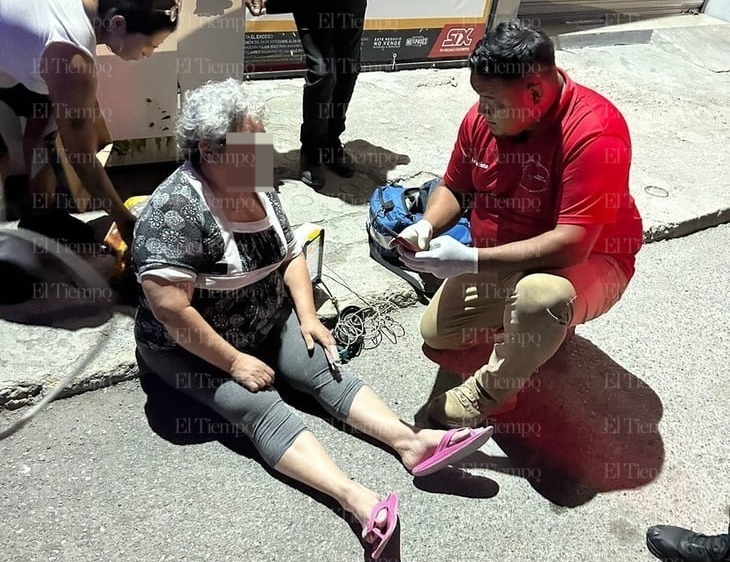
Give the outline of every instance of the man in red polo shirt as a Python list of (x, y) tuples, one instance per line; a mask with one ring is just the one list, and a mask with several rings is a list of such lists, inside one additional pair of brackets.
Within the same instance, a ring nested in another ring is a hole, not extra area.
[[(642, 222), (628, 188), (631, 148), (629, 133), (621, 113), (601, 95), (572, 81), (563, 70), (555, 66), (553, 43), (544, 33), (516, 20), (502, 23), (483, 37), (470, 57), (471, 83), (480, 100), (464, 117), (444, 179), (431, 196), (423, 219), (400, 234), (423, 250), (415, 253), (399, 248), (404, 263), (415, 271), (429, 272), (445, 280), (428, 307), (420, 325), (425, 344), (435, 349), (458, 349), (477, 344), (503, 330), (486, 364), (459, 386), (431, 400), (427, 410), (432, 420), (447, 426), (483, 424), (487, 416), (503, 412), (514, 404), (515, 396), (534, 371), (557, 351), (570, 328), (604, 314), (619, 300), (634, 272), (634, 257), (642, 243)], [(474, 247), (465, 247), (448, 236), (433, 237), (448, 228), (468, 206)]]

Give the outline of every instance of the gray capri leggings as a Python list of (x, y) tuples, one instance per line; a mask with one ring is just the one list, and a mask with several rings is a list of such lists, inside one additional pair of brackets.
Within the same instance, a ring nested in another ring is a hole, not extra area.
[(341, 371), (340, 381), (334, 379), (321, 346), (317, 343), (312, 354), (307, 350), (296, 314), (287, 306), (282, 312), (279, 321), (259, 349), (249, 352), (269, 365), (275, 372), (274, 385), (254, 393), (233, 380), (230, 375), (181, 348), (157, 351), (137, 342), (137, 358), (141, 369), (147, 368), (164, 380), (167, 384), (211, 408), (237, 427), (249, 437), (267, 464), (274, 467), (299, 434), (306, 429), (303, 422), (281, 398), (275, 387), (284, 384), (311, 395), (336, 419), (343, 420), (348, 416), (354, 397), (364, 384), (361, 379), (347, 371)]

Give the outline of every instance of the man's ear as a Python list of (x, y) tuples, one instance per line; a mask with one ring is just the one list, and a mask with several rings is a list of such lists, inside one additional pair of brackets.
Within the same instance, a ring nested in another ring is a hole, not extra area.
[(108, 29), (109, 31), (121, 36), (126, 34), (126, 20), (123, 16), (119, 15), (115, 15), (109, 20)]
[(526, 85), (528, 98), (532, 101), (533, 105), (538, 105), (543, 98), (544, 94), (544, 90), (543, 86), (541, 82), (528, 82), (527, 87)]

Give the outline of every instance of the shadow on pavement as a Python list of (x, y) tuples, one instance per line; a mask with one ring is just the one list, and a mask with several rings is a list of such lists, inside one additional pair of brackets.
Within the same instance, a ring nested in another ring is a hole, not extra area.
[(489, 478), (452, 467), (448, 467), (432, 475), (415, 478), (413, 482), (415, 487), (423, 491), (434, 493), (479, 499), (488, 499), (496, 496), (499, 492), (499, 484)]
[(107, 173), (123, 201), (134, 196), (149, 195), (170, 175), (183, 163), (181, 162), (158, 162), (160, 163), (139, 164), (127, 166), (118, 166), (106, 168)]
[(38, 326), (71, 330), (100, 327), (108, 322), (112, 318), (109, 306), (105, 301), (101, 306), (97, 297), (81, 297), (73, 296), (79, 291), (78, 287), (57, 282), (48, 283), (48, 291), (54, 291), (59, 295), (40, 298), (33, 298), (22, 303), (11, 305), (0, 305), (0, 319), (28, 326)]
[[(325, 186), (319, 193), (328, 197), (335, 197), (350, 205), (364, 205), (368, 204), (374, 188), (379, 185), (385, 185), (388, 181), (388, 172), (400, 165), (410, 164), (409, 156), (393, 152), (385, 148), (374, 145), (364, 140), (354, 140), (346, 144), (345, 148), (352, 158), (356, 172), (353, 178), (342, 178), (327, 170), (327, 182)], [(286, 153), (275, 153), (274, 158), (275, 169), (274, 174), (277, 184), (284, 180), (299, 180), (299, 166), (300, 154), (299, 150), (293, 150)]]
[[(575, 507), (586, 503), (599, 493), (641, 487), (653, 481), (660, 473), (664, 460), (664, 446), (658, 427), (663, 411), (661, 400), (649, 386), (619, 365), (588, 340), (576, 336), (538, 370), (519, 394), (517, 409), (492, 419), (495, 429), (494, 440), (506, 454), (506, 458), (491, 456), (478, 452), (464, 459), (459, 466), (465, 469), (488, 469), (510, 475), (524, 477), (538, 493), (555, 504), (566, 507)], [(488, 346), (479, 346), (462, 352), (460, 371), (474, 370), (484, 363), (491, 350)], [(461, 382), (465, 376), (452, 373), (441, 367), (430, 397), (435, 396)], [(419, 423), (427, 424), (424, 405), (415, 416)], [(456, 352), (447, 352), (444, 364), (456, 363)]]
[[(327, 172), (327, 184), (319, 194), (329, 197), (336, 197), (351, 205), (368, 205), (374, 187), (388, 183), (388, 172), (400, 165), (410, 164), (410, 157), (372, 144), (364, 140), (359, 139), (349, 142), (345, 145), (348, 152), (353, 158), (356, 172), (353, 178), (342, 178), (330, 171)], [(129, 166), (109, 167), (107, 171), (123, 201), (131, 196), (148, 195), (180, 166), (183, 162), (162, 162)], [(292, 150), (286, 153), (274, 152), (274, 183), (278, 186), (285, 180), (299, 181), (299, 172), (300, 150)]]
[[(179, 445), (191, 445), (217, 441), (230, 450), (237, 454), (256, 461), (270, 476), (310, 497), (330, 510), (346, 522), (364, 549), (364, 560), (371, 561), (369, 545), (361, 539), (362, 528), (354, 517), (343, 509), (334, 499), (275, 471), (265, 463), (252, 443), (236, 426), (230, 423), (212, 410), (168, 386), (152, 372), (140, 371), (140, 384), (147, 397), (145, 412), (150, 427), (157, 435), (171, 443)], [(285, 401), (297, 410), (325, 417), (325, 412), (315, 403), (301, 394), (282, 390), (280, 392)], [(400, 522), (389, 543), (379, 559), (395, 562), (400, 561)]]

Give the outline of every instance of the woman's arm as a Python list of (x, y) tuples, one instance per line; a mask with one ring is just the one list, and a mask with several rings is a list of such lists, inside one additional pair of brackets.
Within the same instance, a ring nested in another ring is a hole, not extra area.
[(308, 350), (313, 350), (315, 341), (319, 342), (323, 347), (330, 363), (337, 363), (339, 359), (339, 353), (334, 338), (329, 330), (320, 322), (315, 309), (312, 285), (304, 254), (300, 254), (282, 266), (283, 280), (294, 303), (295, 310), (301, 326), (302, 334)]
[(48, 86), (60, 137), (69, 161), (86, 189), (99, 200), (115, 220), (124, 240), (131, 245), (133, 227), (136, 219), (125, 207), (104, 168), (97, 159), (96, 154), (102, 144), (110, 138), (96, 98), (97, 81), (93, 62), (69, 44), (57, 43), (50, 46), (44, 53), (42, 61), (42, 77)]
[(142, 280), (142, 289), (155, 317), (166, 329), (175, 342), (188, 351), (231, 375), (248, 389), (255, 392), (271, 384), (274, 378), (274, 372), (270, 367), (253, 356), (240, 352), (217, 333), (191, 304), (191, 300), (195, 284), (191, 282), (173, 282), (152, 276), (148, 276)]
[(283, 279), (289, 293), (294, 303), (295, 309), (297, 316), (301, 322), (308, 318), (317, 317), (316, 312), (311, 281), (304, 254), (300, 253), (290, 261), (285, 263), (282, 267)]

